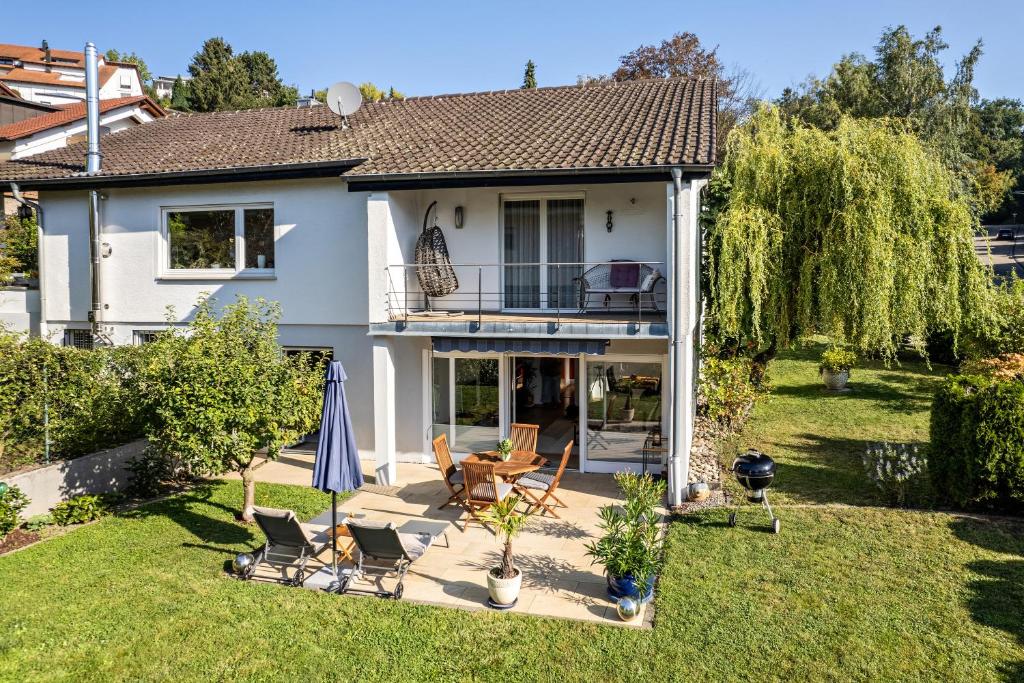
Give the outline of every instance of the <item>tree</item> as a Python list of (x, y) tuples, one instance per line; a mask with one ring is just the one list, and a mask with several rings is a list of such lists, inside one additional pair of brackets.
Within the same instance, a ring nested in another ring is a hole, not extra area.
[(244, 495), (241, 519), (251, 522), (255, 488), (254, 474), (257, 451), (265, 448), (268, 459), (275, 459), (282, 447), (316, 428), (321, 406), (322, 368), (310, 363), (308, 358), (286, 356), (277, 341), (278, 306), (259, 299), (252, 303), (240, 296), (235, 303), (224, 307), (221, 316), (216, 316), (210, 299), (201, 300), (187, 330), (168, 329), (152, 344), (150, 364), (145, 379), (153, 416), (147, 435), (161, 453), (189, 466), (195, 474), (219, 475), (229, 471), (241, 473)]
[(829, 131), (785, 120), (777, 107), (765, 107), (730, 135), (725, 163), (712, 183), (726, 187), (714, 194), (721, 203), (707, 220), (708, 280), (712, 329), (715, 336), (770, 350), (764, 361), (780, 346), (814, 333), (827, 334), (863, 352), (893, 358), (902, 339), (909, 337), (922, 353), (924, 341), (932, 331), (950, 331), (955, 337), (987, 323), (992, 300), (987, 274), (974, 253), (973, 236), (976, 223), (966, 199), (956, 191), (957, 180), (934, 151), (924, 146), (905, 124), (894, 120), (844, 117)]
[(4, 224), (0, 232), (0, 283), (9, 278), (11, 273), (21, 272), (34, 276), (38, 274), (38, 232), (35, 217), (21, 218), (15, 215), (10, 215), (5, 219)]
[(386, 93), (371, 82), (364, 82), (358, 86), (364, 102), (374, 102), (390, 100), (401, 100), (405, 99), (405, 95), (397, 90), (393, 87), (389, 87), (389, 89)]
[(175, 80), (172, 89), (170, 108), (180, 111), (189, 111), (190, 107), (189, 103), (190, 91), (188, 82), (178, 76)]
[(237, 58), (243, 67), (247, 82), (247, 90), (255, 106), (290, 106), (295, 104), (299, 95), (296, 88), (283, 85), (278, 73), (278, 68), (275, 61), (264, 51), (255, 52), (242, 52)]
[(537, 87), (535, 68), (536, 68), (534, 63), (531, 58), (526, 64), (524, 73), (523, 82), (521, 88), (524, 89), (532, 89)]
[(129, 53), (127, 52), (122, 53), (115, 49), (109, 49), (105, 54), (105, 61), (110, 62), (116, 62), (135, 65), (137, 68), (141, 82), (146, 84), (152, 81), (153, 76), (145, 61), (133, 51)]
[(189, 105), (192, 110), (202, 112), (245, 108), (244, 100), (247, 88), (247, 76), (241, 64), (235, 59), (232, 48), (223, 38), (215, 37), (205, 41), (200, 51), (195, 54), (189, 67), (189, 72), (192, 78), (189, 84)]

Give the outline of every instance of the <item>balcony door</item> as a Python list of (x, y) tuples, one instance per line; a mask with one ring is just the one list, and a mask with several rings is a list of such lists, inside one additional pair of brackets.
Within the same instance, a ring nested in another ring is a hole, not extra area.
[(552, 197), (503, 197), (502, 205), (504, 309), (520, 310), (573, 309), (577, 304), (575, 279), (582, 273), (584, 256), (584, 200), (581, 195)]

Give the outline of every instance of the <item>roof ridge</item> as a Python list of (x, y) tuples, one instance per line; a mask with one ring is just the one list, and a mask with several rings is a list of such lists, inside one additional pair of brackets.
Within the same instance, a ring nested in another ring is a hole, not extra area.
[(514, 88), (421, 95), (409, 96), (399, 100), (380, 100), (374, 103), (388, 104), (397, 102), (475, 96), (497, 94), (525, 93), (543, 91), (615, 87), (631, 87), (635, 85), (652, 82), (663, 83), (679, 81), (701, 81), (714, 80), (714, 78), (697, 77), (693, 76), (675, 76), (667, 78), (648, 78), (619, 81), (611, 80), (605, 80), (583, 83), (542, 86), (534, 88)]

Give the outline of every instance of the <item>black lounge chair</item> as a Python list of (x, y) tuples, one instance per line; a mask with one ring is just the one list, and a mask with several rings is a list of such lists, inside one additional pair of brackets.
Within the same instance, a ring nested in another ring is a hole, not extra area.
[[(403, 580), (411, 564), (421, 557), (431, 545), (434, 537), (428, 533), (411, 534), (399, 532), (393, 524), (368, 521), (353, 521), (346, 522), (351, 536), (359, 550), (359, 558), (354, 567), (342, 580), (339, 593), (359, 593), (401, 599), (404, 589)], [(358, 589), (351, 586), (353, 581), (363, 577), (372, 577), (378, 580), (390, 576), (397, 576), (397, 584), (394, 591)]]
[[(254, 519), (267, 537), (267, 543), (254, 554), (255, 561), (242, 578), (247, 579), (251, 578), (258, 567), (265, 564), (275, 568), (280, 568), (285, 577), (284, 583), (301, 587), (306, 577), (306, 565), (310, 558), (317, 556), (329, 546), (329, 538), (325, 529), (321, 530), (309, 525), (301, 524), (293, 511), (262, 507), (254, 507)], [(295, 566), (295, 572), (290, 578), (287, 574), (288, 568)]]

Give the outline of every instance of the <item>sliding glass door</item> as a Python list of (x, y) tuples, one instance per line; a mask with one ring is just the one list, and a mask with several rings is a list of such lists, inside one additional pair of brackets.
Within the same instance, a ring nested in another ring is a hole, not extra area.
[(500, 362), (498, 357), (448, 357), (434, 356), (432, 368), (433, 419), (433, 438), (446, 433), (451, 451), (463, 454), (493, 449), (500, 438)]
[[(524, 199), (507, 198), (502, 201), (504, 280), (504, 307), (508, 309), (539, 309), (570, 308), (576, 306), (577, 286), (575, 280), (582, 272), (581, 262), (584, 258), (584, 199), (580, 197)], [(557, 264), (544, 266), (535, 264)]]

